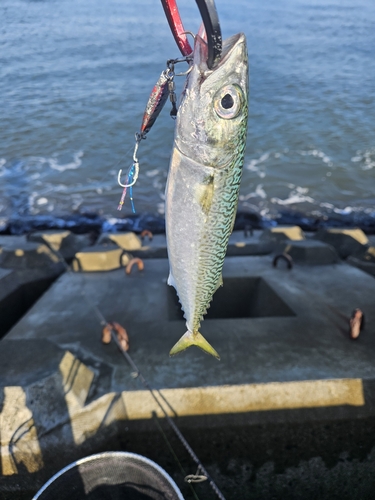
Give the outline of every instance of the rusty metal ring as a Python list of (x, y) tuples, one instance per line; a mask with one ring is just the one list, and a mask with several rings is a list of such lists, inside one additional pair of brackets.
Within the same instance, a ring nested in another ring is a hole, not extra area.
[(191, 474), (192, 475), (187, 475), (184, 479), (185, 482), (192, 483), (198, 483), (203, 482), (207, 480), (207, 478), (205, 475), (201, 475)]
[(361, 309), (357, 308), (355, 309), (354, 309), (350, 318), (349, 323), (350, 328), (349, 331), (349, 335), (351, 339), (356, 340), (359, 336), (360, 332), (363, 330), (365, 321), (365, 317)]
[(275, 256), (273, 260), (273, 267), (275, 267), (276, 269), (278, 261), (281, 259), (285, 260), (287, 264), (287, 267), (289, 270), (293, 268), (293, 261), (292, 257), (289, 254), (283, 253)]
[(108, 345), (111, 341), (112, 335), (112, 330), (117, 334), (117, 338), (119, 343), (121, 347), (124, 351), (129, 351), (129, 338), (126, 329), (118, 323), (113, 321), (106, 324), (102, 332), (102, 342)]
[(133, 265), (136, 264), (138, 268), (139, 271), (143, 271), (144, 269), (144, 264), (141, 258), (134, 258), (130, 260), (125, 269), (126, 274), (129, 275), (130, 275)]
[(252, 225), (245, 225), (244, 230), (244, 237), (246, 238), (250, 235), (252, 238), (253, 234), (254, 234)]
[(149, 230), (143, 230), (140, 235), (141, 240), (143, 241), (143, 239), (147, 236), (150, 242), (151, 241), (153, 240), (153, 233)]

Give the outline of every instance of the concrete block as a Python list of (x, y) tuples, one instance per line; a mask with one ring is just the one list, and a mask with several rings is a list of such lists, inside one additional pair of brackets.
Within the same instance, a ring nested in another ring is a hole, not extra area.
[(153, 236), (151, 240), (147, 237), (142, 239), (142, 248), (136, 251), (131, 252), (135, 257), (146, 258), (168, 258), (166, 237), (165, 234), (158, 234)]
[(15, 271), (7, 269), (0, 269), (0, 338), (12, 327), (21, 316), (19, 312), (20, 294), (16, 294), (20, 285), (19, 285)]
[(345, 259), (349, 256), (361, 251), (365, 250), (369, 243), (368, 239), (361, 229), (331, 228), (333, 229), (322, 229), (317, 232), (315, 236), (316, 239), (327, 243), (335, 248), (341, 258)]
[(25, 243), (26, 241), (26, 236), (24, 235), (19, 236), (11, 235), (0, 235), (0, 248), (5, 247), (11, 245), (21, 245)]
[(141, 238), (137, 236), (134, 232), (125, 232), (121, 233), (103, 233), (99, 238), (97, 242), (98, 245), (103, 245), (114, 244), (126, 251), (140, 250), (142, 246), (142, 242)]
[[(202, 333), (222, 356), (220, 363), (193, 347), (174, 359), (168, 356), (169, 349), (186, 330), (174, 291), (166, 285), (169, 268), (167, 259), (150, 259), (144, 272), (125, 276), (122, 269), (107, 273), (64, 274), (0, 343), (0, 365), (5, 375), (0, 397), (1, 421), (6, 422), (1, 432), (4, 445), (1, 451), (7, 474), (0, 477), (1, 486), (13, 499), (20, 493), (36, 491), (55, 471), (79, 458), (118, 445), (157, 461), (167, 470), (177, 471), (151, 416), (158, 408), (149, 392), (130, 375), (131, 369), (113, 344), (103, 345), (100, 340), (102, 327), (91, 308), (82, 302), (82, 289), (107, 319), (117, 321), (127, 328), (130, 339), (130, 355), (151, 385), (158, 388), (158, 400), (164, 401), (169, 415), (178, 414), (177, 425), (204, 464), (224, 486), (226, 498), (250, 498), (257, 487), (257, 498), (292, 498), (298, 486), (298, 499), (332, 499), (332, 484), (337, 498), (354, 498), (361, 487), (359, 498), (372, 498), (363, 491), (374, 492), (375, 376), (375, 311), (373, 304), (375, 285), (373, 278), (345, 263), (317, 268), (315, 273), (307, 266), (296, 266), (290, 271), (272, 267), (272, 256), (227, 257), (223, 270), (224, 286), (219, 289), (202, 324)], [(348, 320), (354, 307), (359, 307), (366, 315), (366, 327), (354, 343), (348, 338)], [(208, 500), (215, 498), (209, 491), (199, 496)], [(3, 345), (14, 341), (14, 348), (8, 346), (1, 359)], [(46, 347), (47, 340), (59, 348)], [(167, 425), (159, 412), (164, 430)], [(351, 483), (341, 487), (349, 476)]]
[[(138, 257), (142, 259), (155, 258), (168, 258), (166, 237), (165, 234), (152, 235), (152, 239), (147, 237), (141, 238), (134, 233), (124, 233), (112, 234), (108, 233), (103, 235), (98, 239), (98, 244), (105, 245), (116, 245), (131, 253), (134, 257)], [(233, 232), (229, 240), (227, 254), (231, 256), (246, 255), (265, 255), (271, 253), (273, 249), (273, 244), (269, 241), (260, 241), (259, 238), (263, 231), (256, 230), (249, 234), (245, 235), (243, 231), (239, 231)]]
[(92, 272), (113, 270), (127, 265), (130, 260), (130, 256), (124, 252), (122, 248), (104, 245), (97, 245), (95, 246), (84, 249), (76, 254), (72, 263), (72, 269), (77, 272), (78, 271)]
[(282, 242), (286, 240), (300, 241), (305, 239), (304, 231), (298, 226), (277, 226), (277, 227), (265, 229), (261, 235), (260, 238), (261, 241), (269, 241), (277, 243)]
[(353, 255), (348, 257), (347, 262), (352, 265), (362, 270), (371, 275), (375, 276), (375, 246), (370, 246), (357, 252)]
[(67, 230), (47, 230), (31, 233), (28, 237), (29, 241), (44, 243), (50, 248), (60, 254), (66, 260), (71, 260), (77, 252), (83, 248), (88, 246), (90, 242), (89, 236), (85, 235), (76, 235)]
[[(113, 421), (126, 418), (126, 412), (120, 397), (118, 405), (112, 392), (100, 397), (100, 370), (92, 364), (99, 364), (93, 360), (89, 361), (91, 367), (68, 351), (45, 339), (41, 340), (2, 340), (0, 355), (0, 365), (4, 374), (0, 381), (0, 426), (1, 444), (0, 451), (2, 479), (28, 474), (33, 474), (43, 469), (51, 474), (51, 457), (53, 457), (52, 464), (60, 469), (66, 465), (65, 456), (75, 451), (78, 446), (99, 433), (99, 441), (104, 437), (102, 428), (108, 427)], [(61, 454), (55, 455), (54, 449), (57, 444), (61, 449)], [(94, 390), (96, 394), (96, 401), (90, 400), (90, 395)]]
[(301, 264), (316, 265), (325, 265), (338, 263), (340, 259), (335, 249), (331, 246), (322, 242), (314, 240), (304, 240), (300, 241), (293, 241), (287, 242), (282, 251), (282, 252), (291, 256), (294, 262)]
[(32, 242), (27, 242), (20, 244), (13, 244), (0, 248), (0, 266), (4, 268), (22, 270), (20, 269), (55, 268), (62, 269), (62, 264), (58, 256), (53, 252), (44, 244)]
[(56, 254), (50, 250), (47, 246), (39, 243), (27, 242), (24, 240), (14, 241), (0, 248), (0, 264), (1, 268), (0, 277), (0, 339), (15, 324), (31, 306), (46, 290), (50, 285), (64, 270), (64, 266), (60, 261)]
[(231, 235), (229, 239), (227, 251), (227, 256), (254, 255), (264, 255), (268, 254), (272, 252), (274, 246), (271, 241), (264, 240), (260, 240), (260, 236), (262, 235), (262, 231), (256, 230), (248, 234), (244, 231), (234, 231)]
[(132, 232), (127, 232), (125, 233), (117, 233), (113, 234), (109, 233), (105, 233), (100, 236), (97, 243), (101, 245), (116, 245), (126, 251), (131, 252), (132, 256), (142, 258), (140, 259), (157, 258), (168, 258), (166, 238), (165, 234), (161, 234), (153, 235), (152, 238), (146, 237), (142, 238)]

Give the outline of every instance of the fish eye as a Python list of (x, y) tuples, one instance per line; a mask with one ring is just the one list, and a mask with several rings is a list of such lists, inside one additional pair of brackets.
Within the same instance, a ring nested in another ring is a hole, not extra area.
[(230, 93), (228, 93), (224, 95), (224, 96), (221, 100), (221, 106), (225, 109), (231, 109), (234, 105), (234, 100)]
[(239, 114), (241, 107), (241, 92), (240, 88), (234, 85), (228, 85), (219, 91), (215, 98), (214, 103), (214, 107), (216, 112), (219, 117), (226, 119), (230, 119), (235, 118)]

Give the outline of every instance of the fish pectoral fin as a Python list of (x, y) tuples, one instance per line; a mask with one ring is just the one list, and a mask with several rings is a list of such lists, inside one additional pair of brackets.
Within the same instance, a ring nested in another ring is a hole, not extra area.
[(172, 348), (169, 354), (173, 356), (181, 352), (194, 345), (198, 347), (205, 352), (220, 360), (220, 356), (217, 352), (207, 341), (199, 332), (194, 333), (187, 331)]
[(196, 190), (196, 199), (205, 215), (208, 215), (213, 201), (214, 191), (214, 175), (208, 175), (204, 180), (202, 184), (197, 185)]

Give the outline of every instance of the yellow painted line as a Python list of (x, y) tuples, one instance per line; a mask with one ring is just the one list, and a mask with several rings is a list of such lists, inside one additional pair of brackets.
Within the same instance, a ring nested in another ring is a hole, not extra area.
[(27, 406), (27, 399), (26, 394), (23, 388), (19, 386), (9, 386), (4, 388), (4, 399), (0, 417), (0, 475), (7, 476), (19, 473), (19, 464), (26, 468), (29, 473), (33, 473), (43, 468), (44, 466), (42, 454), (33, 417), (31, 410)]
[(360, 229), (340, 229), (332, 228), (327, 231), (332, 234), (342, 234), (350, 236), (357, 241), (362, 244), (365, 245), (369, 243), (369, 241), (367, 237), (364, 232)]
[[(322, 380), (258, 384), (230, 385), (194, 388), (172, 389), (164, 389), (160, 391), (169, 404), (179, 416), (186, 416), (242, 413), (246, 412), (338, 406), (342, 405), (361, 406), (365, 404), (362, 379), (334, 379), (332, 380)], [(150, 418), (152, 412), (157, 410), (157, 405), (148, 391), (131, 391), (121, 393), (126, 411), (126, 419), (145, 419)], [(162, 416), (161, 412), (157, 411), (158, 415)], [(171, 410), (169, 416), (173, 416)], [(164, 407), (168, 406), (164, 403)]]
[(304, 234), (302, 230), (299, 226), (279, 226), (277, 227), (271, 228), (271, 233), (284, 233), (287, 238), (295, 241), (304, 240), (305, 238)]

